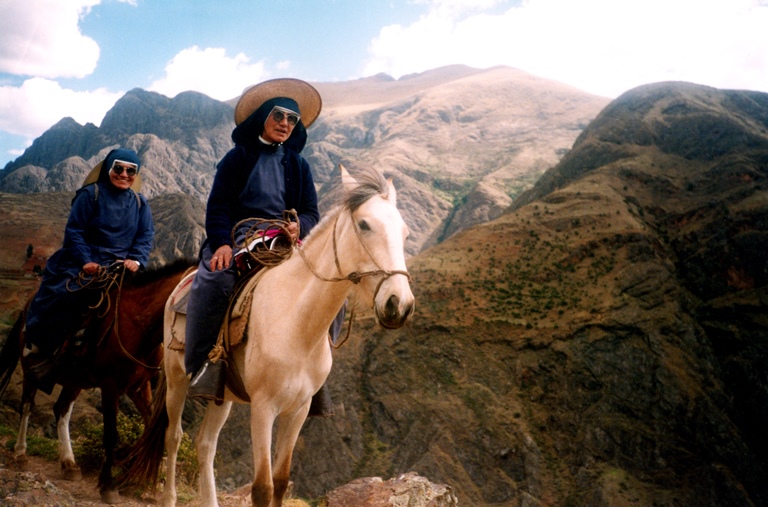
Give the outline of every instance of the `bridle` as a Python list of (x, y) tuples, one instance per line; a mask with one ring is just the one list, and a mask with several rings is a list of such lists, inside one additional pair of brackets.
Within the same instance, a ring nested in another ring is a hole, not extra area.
[[(376, 297), (383, 283), (392, 276), (398, 275), (402, 275), (406, 277), (409, 283), (412, 283), (412, 277), (407, 271), (401, 270), (387, 270), (383, 269), (372, 254), (363, 240), (361, 233), (350, 211), (350, 216), (353, 228), (360, 243), (367, 254), (374, 264), (379, 269), (361, 272), (353, 271), (344, 276), (343, 274), (339, 259), (337, 241), (337, 227), (341, 212), (338, 213), (335, 219), (332, 232), (334, 260), (337, 270), (341, 276), (337, 277), (326, 277), (318, 273), (307, 258), (302, 248), (297, 248), (305, 264), (311, 273), (317, 278), (323, 281), (330, 282), (336, 282), (349, 281), (357, 285), (365, 278), (378, 276), (382, 277), (377, 284), (373, 293), (373, 301), (375, 302)], [(350, 315), (347, 330), (344, 339), (335, 345), (329, 334), (329, 342), (333, 348), (338, 349), (346, 343), (350, 336), (355, 313), (353, 309)]]
[(334, 260), (337, 270), (342, 277), (326, 277), (318, 273), (307, 258), (302, 248), (297, 249), (311, 273), (317, 278), (323, 281), (332, 282), (350, 281), (354, 284), (358, 284), (362, 279), (370, 277), (380, 276), (382, 277), (377, 285), (373, 295), (374, 301), (382, 283), (394, 275), (404, 275), (410, 284), (412, 281), (412, 277), (407, 271), (401, 270), (386, 270), (381, 267), (364, 242), (357, 224), (352, 219), (352, 226), (360, 243), (370, 259), (378, 269), (367, 271), (353, 271), (344, 276), (339, 261), (336, 230), (341, 212), (335, 218), (332, 232)]

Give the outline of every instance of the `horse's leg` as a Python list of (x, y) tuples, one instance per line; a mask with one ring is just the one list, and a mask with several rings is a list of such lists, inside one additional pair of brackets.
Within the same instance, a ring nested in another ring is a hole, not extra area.
[(72, 449), (69, 429), (71, 416), (74, 407), (74, 403), (80, 392), (80, 389), (68, 387), (63, 387), (56, 402), (53, 407), (57, 429), (59, 456), (62, 473), (65, 480), (74, 481), (82, 480), (82, 473), (75, 461), (74, 454)]
[(218, 506), (214, 470), (214, 461), (219, 433), (227, 419), (232, 405), (232, 401), (226, 401), (220, 406), (210, 401), (198, 432), (196, 446), (199, 468), (199, 480), (201, 500), (201, 505), (210, 506)]
[(112, 474), (112, 468), (114, 464), (114, 451), (118, 441), (117, 424), (117, 418), (119, 395), (114, 387), (109, 385), (104, 385), (101, 387), (102, 397), (103, 421), (103, 441), (104, 459), (99, 476), (98, 484), (102, 503), (115, 504), (120, 502), (120, 497), (118, 492), (114, 485)]
[(27, 446), (27, 437), (29, 420), (31, 412), (35, 405), (35, 396), (37, 391), (32, 382), (27, 381), (26, 375), (23, 382), (23, 386), (20, 410), (20, 424), (17, 438), (14, 450), (14, 459), (18, 466), (25, 469), (28, 462), (26, 454)]
[(182, 417), (189, 381), (183, 369), (183, 355), (178, 352), (167, 350), (165, 359), (166, 389), (166, 410), (169, 420), (165, 435), (165, 447), (167, 456), (165, 485), (163, 491), (163, 507), (175, 507), (177, 499), (176, 486), (176, 468), (179, 445), (183, 436)]
[(278, 417), (278, 423), (277, 436), (275, 446), (275, 459), (273, 471), (273, 480), (274, 490), (272, 503), (272, 507), (282, 507), (282, 502), (290, 480), (290, 470), (293, 451), (301, 429), (306, 418), (309, 407), (309, 402), (307, 406), (295, 413)]
[(254, 478), (251, 489), (252, 502), (254, 507), (270, 507), (275, 491), (272, 475), (271, 450), (272, 432), (275, 417), (266, 411), (263, 404), (251, 402), (251, 435), (253, 447)]
[(149, 422), (151, 411), (152, 392), (150, 380), (145, 380), (136, 390), (130, 390), (126, 393), (132, 401), (141, 415), (143, 424), (146, 426)]

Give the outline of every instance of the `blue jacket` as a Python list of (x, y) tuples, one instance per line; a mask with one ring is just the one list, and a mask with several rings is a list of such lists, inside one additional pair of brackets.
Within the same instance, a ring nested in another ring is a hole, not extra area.
[[(79, 189), (75, 196), (65, 230), (63, 247), (52, 255), (47, 262), (46, 270), (53, 272), (62, 270), (71, 272), (73, 276), (77, 275), (85, 263), (94, 262), (104, 265), (118, 259), (130, 259), (138, 261), (142, 266), (146, 267), (153, 244), (154, 230), (151, 212), (145, 197), (130, 190), (121, 190), (100, 182)], [(96, 198), (96, 185), (100, 187)]]
[[(209, 245), (213, 251), (225, 244), (232, 246), (231, 233), (233, 228), (239, 221), (249, 218), (258, 218), (269, 219), (282, 217), (260, 216), (258, 211), (244, 207), (240, 201), (239, 196), (259, 158), (259, 150), (246, 150), (242, 145), (237, 145), (229, 151), (219, 163), (207, 204), (206, 219), (206, 232)], [(301, 155), (284, 144), (285, 153), (281, 162), (284, 168), (286, 209), (295, 209), (299, 217), (301, 238), (305, 237), (319, 220), (316, 192), (309, 164)]]

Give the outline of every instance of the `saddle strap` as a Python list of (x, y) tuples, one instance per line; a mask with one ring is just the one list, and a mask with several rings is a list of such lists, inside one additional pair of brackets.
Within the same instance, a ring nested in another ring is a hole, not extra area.
[(235, 396), (244, 401), (250, 403), (250, 397), (245, 388), (244, 384), (234, 361), (229, 361), (225, 360), (225, 384)]

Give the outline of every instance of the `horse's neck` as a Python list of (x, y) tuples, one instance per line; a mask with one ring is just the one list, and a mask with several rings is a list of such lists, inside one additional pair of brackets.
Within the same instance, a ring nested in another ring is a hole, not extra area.
[[(303, 257), (298, 251), (281, 266), (280, 272), (273, 282), (282, 291), (287, 292), (286, 296), (290, 299), (290, 312), (307, 326), (316, 326), (327, 331), (328, 326), (340, 309), (352, 288), (352, 283), (348, 281), (328, 281), (320, 278), (330, 279), (342, 277), (336, 266), (333, 235), (333, 224), (329, 224), (319, 234), (315, 234), (303, 245)], [(336, 244), (337, 248), (342, 248), (342, 244)]]

